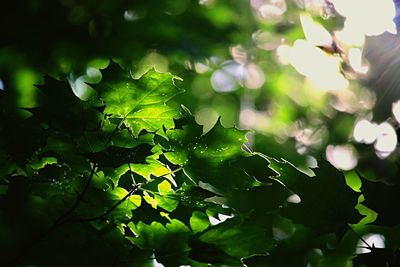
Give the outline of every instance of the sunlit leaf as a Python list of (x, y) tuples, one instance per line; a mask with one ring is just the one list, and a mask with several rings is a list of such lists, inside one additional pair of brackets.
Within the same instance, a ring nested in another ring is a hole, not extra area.
[(101, 85), (95, 87), (99, 92), (100, 96), (104, 101), (106, 105), (104, 113), (116, 118), (122, 119), (124, 123), (132, 132), (137, 137), (142, 130), (150, 132), (156, 132), (164, 127), (170, 129), (174, 127), (173, 119), (179, 118), (179, 113), (174, 109), (168, 106), (166, 102), (182, 91), (175, 86), (174, 81), (177, 78), (168, 73), (161, 74), (152, 69), (136, 80), (132, 78), (129, 72), (124, 71), (115, 63), (111, 63), (109, 67), (102, 72), (103, 78)]

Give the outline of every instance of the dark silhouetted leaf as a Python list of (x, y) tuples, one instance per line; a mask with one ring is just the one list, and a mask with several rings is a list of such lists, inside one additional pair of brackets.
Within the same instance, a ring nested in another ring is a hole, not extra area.
[(377, 248), (374, 247), (370, 248), (371, 252), (367, 253), (357, 254), (357, 256), (353, 259), (353, 263), (354, 267), (359, 267), (363, 266), (368, 267), (375, 267), (379, 266), (392, 267), (396, 267), (400, 266), (400, 250), (394, 250), (386, 248)]
[(365, 198), (365, 205), (373, 210), (378, 213), (377, 220), (373, 223), (379, 225), (392, 226), (396, 225), (400, 223), (400, 215), (398, 211), (392, 207), (397, 202), (400, 195), (400, 185), (388, 185), (381, 182), (373, 182), (366, 179), (362, 179), (362, 186), (361, 190)]
[(86, 155), (91, 161), (99, 164), (106, 167), (112, 167), (114, 168), (120, 166), (125, 163), (144, 163), (147, 156), (151, 155), (152, 146), (145, 144), (141, 144), (136, 147), (132, 148), (109, 147), (102, 151), (95, 153), (89, 153)]
[(347, 230), (347, 224), (356, 223), (362, 218), (355, 208), (358, 202), (359, 194), (347, 186), (344, 175), (333, 167), (327, 161), (319, 161), (319, 168), (313, 169), (315, 173), (315, 177), (310, 177), (306, 175), (298, 170), (288, 162), (283, 162), (271, 161), (274, 170), (281, 174), (275, 178), (286, 185), (292, 191), (299, 196), (301, 201), (298, 203), (288, 203), (283, 212), (284, 215), (293, 220), (294, 223), (300, 223), (312, 228), (318, 234), (335, 232), (338, 236), (342, 236)]

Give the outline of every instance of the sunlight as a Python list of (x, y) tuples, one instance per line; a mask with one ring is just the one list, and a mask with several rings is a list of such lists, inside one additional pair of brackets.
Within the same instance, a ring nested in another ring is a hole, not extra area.
[(342, 90), (348, 87), (349, 83), (345, 77), (340, 72), (341, 59), (339, 57), (332, 55), (326, 53), (306, 40), (298, 39), (294, 44), (290, 51), (289, 61), (292, 66), (301, 74), (308, 78), (313, 86), (322, 90)]
[(88, 83), (92, 84), (100, 82), (102, 75), (99, 69), (98, 69), (90, 67), (86, 69), (86, 74), (78, 77), (74, 77), (74, 75), (70, 74), (68, 81), (71, 87), (71, 88), (76, 96), (83, 100), (86, 100), (92, 96), (93, 92), (94, 89), (90, 86), (89, 87)]
[(231, 47), (230, 48), (230, 53), (234, 61), (240, 64), (246, 64), (247, 62), (247, 56), (248, 58), (247, 51), (240, 45), (236, 45)]
[(353, 136), (355, 140), (356, 141), (360, 143), (371, 144), (376, 140), (379, 134), (378, 127), (377, 123), (372, 123), (365, 119), (363, 119), (358, 121), (355, 125), (353, 132)]
[(140, 17), (138, 13), (136, 11), (132, 10), (125, 10), (123, 16), (125, 20), (125, 21), (132, 22), (140, 19)]
[(164, 265), (160, 263), (156, 260), (156, 257), (154, 253), (153, 253), (151, 257), (152, 259), (149, 265), (152, 267), (164, 267)]
[(252, 34), (252, 40), (254, 41), (258, 48), (268, 51), (274, 50), (275, 49), (280, 45), (282, 37), (279, 35), (275, 33), (270, 33), (272, 32), (258, 30)]
[[(380, 248), (385, 248), (385, 238), (383, 235), (379, 234), (368, 234), (363, 236), (364, 241), (371, 247)], [(359, 254), (363, 253), (367, 253), (371, 252), (368, 248), (364, 248), (366, 247), (366, 244), (361, 240), (359, 240), (357, 246), (357, 248), (356, 253)]]
[(353, 130), (353, 136), (356, 142), (362, 143), (369, 144), (375, 143), (374, 146), (377, 155), (382, 159), (387, 157), (396, 149), (397, 145), (397, 136), (396, 131), (392, 125), (387, 122), (384, 122), (380, 124), (372, 123), (366, 119), (362, 119), (357, 122)]
[(87, 99), (88, 95), (88, 91), (91, 89), (89, 87), (86, 83), (86, 78), (85, 76), (81, 76), (76, 79), (70, 79), (68, 80), (73, 91), (76, 96), (81, 99)]
[(337, 110), (343, 112), (351, 113), (355, 113), (360, 107), (356, 104), (354, 104), (358, 102), (358, 99), (356, 95), (353, 91), (349, 89), (347, 89), (343, 90), (335, 91), (332, 95), (336, 97), (331, 100), (331, 106), (335, 108)]
[(214, 0), (199, 0), (199, 4), (201, 5), (205, 5), (205, 6), (213, 4)]
[(257, 123), (257, 117), (256, 110), (251, 108), (245, 108), (241, 109), (239, 118), (241, 127), (249, 129), (253, 128)]
[(282, 15), (286, 12), (287, 8), (287, 6), (285, 0), (251, 0), (251, 5), (257, 13), (258, 18), (265, 21), (276, 21), (281, 19)]
[(353, 146), (349, 145), (341, 145), (339, 146), (329, 145), (326, 149), (326, 157), (329, 162), (338, 169), (343, 170), (345, 171), (350, 170), (357, 166), (358, 161), (358, 157)]
[(323, 10), (324, 6), (324, 0), (295, 0), (296, 4), (300, 7), (304, 8), (308, 11), (315, 13), (319, 13)]
[(345, 26), (351, 28), (353, 32), (361, 32), (368, 36), (374, 36), (382, 34), (386, 31), (393, 34), (396, 34), (396, 26), (393, 20), (395, 16), (395, 7), (392, 0), (330, 0), (339, 14), (346, 18)]
[(201, 62), (197, 62), (194, 64), (194, 68), (197, 73), (201, 74), (206, 72), (212, 69), (207, 65)]
[(222, 223), (228, 219), (232, 218), (235, 216), (233, 215), (227, 215), (219, 213), (218, 214), (218, 218), (217, 218), (210, 216), (209, 215), (209, 220), (210, 224), (214, 226), (214, 225), (218, 225), (218, 224)]
[(397, 146), (397, 135), (395, 130), (392, 125), (386, 122), (384, 122), (378, 126), (378, 131), (379, 133), (377, 139), (375, 143), (375, 148), (377, 152), (381, 152), (385, 154), (389, 153), (389, 154), (395, 150)]
[(235, 78), (230, 75), (226, 70), (222, 69), (221, 70), (217, 70), (212, 74), (211, 79), (211, 84), (213, 88), (216, 92), (231, 92), (235, 90), (236, 88), (236, 83)]
[(339, 42), (341, 45), (354, 46), (363, 46), (365, 42), (365, 36), (363, 32), (359, 32), (357, 28), (352, 28), (353, 25), (346, 21), (345, 20), (343, 29), (334, 32), (335, 36), (335, 40)]
[(293, 194), (289, 196), (286, 200), (287, 202), (296, 204), (301, 202), (301, 198), (296, 194)]
[(283, 65), (287, 65), (290, 64), (290, 59), (291, 47), (287, 45), (281, 44), (283, 45), (278, 46), (276, 50), (276, 54), (278, 62)]
[(259, 88), (264, 84), (265, 80), (264, 72), (260, 69), (260, 67), (255, 64), (251, 63), (246, 66), (246, 76), (244, 82), (244, 86), (250, 89), (255, 89)]
[(397, 101), (392, 104), (392, 112), (397, 122), (400, 123), (400, 100)]
[(331, 45), (332, 43), (332, 37), (330, 33), (320, 24), (314, 21), (310, 15), (306, 13), (304, 13), (300, 15), (300, 20), (301, 24), (306, 40), (310, 42), (312, 44), (317, 46), (324, 45)]
[(233, 56), (237, 61), (244, 62), (239, 64), (239, 63), (232, 61), (226, 61), (224, 66), (220, 69), (214, 71), (211, 77), (211, 84), (213, 89), (217, 92), (223, 93), (226, 92), (231, 92), (237, 89), (238, 85), (243, 86), (250, 89), (256, 89), (261, 87), (265, 83), (265, 79), (264, 72), (260, 68), (260, 67), (253, 63), (246, 63), (245, 57), (242, 51), (236, 50), (234, 49)]
[(348, 58), (350, 66), (352, 67), (354, 71), (360, 74), (365, 74), (367, 73), (369, 68), (368, 65), (364, 64), (363, 61), (362, 53), (361, 49), (357, 48), (352, 48), (348, 50)]

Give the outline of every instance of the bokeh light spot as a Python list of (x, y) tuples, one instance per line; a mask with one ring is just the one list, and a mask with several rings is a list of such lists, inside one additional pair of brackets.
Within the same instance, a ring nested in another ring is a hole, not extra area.
[(397, 122), (400, 123), (400, 100), (397, 101), (392, 104), (392, 112)]
[(304, 13), (300, 15), (300, 20), (305, 37), (310, 43), (317, 46), (330, 45), (332, 44), (332, 37), (330, 33), (320, 24), (314, 21), (310, 15), (306, 13)]
[(326, 157), (329, 162), (338, 169), (346, 171), (350, 170), (357, 166), (358, 161), (358, 157), (353, 146), (349, 145), (340, 145), (336, 146), (332, 145), (328, 145), (326, 149)]
[(397, 135), (395, 130), (392, 125), (387, 122), (384, 122), (378, 126), (378, 131), (379, 133), (377, 139), (375, 143), (375, 149), (379, 152), (384, 153), (383, 155), (389, 154), (395, 150), (397, 146)]
[(375, 141), (378, 136), (379, 132), (378, 129), (378, 125), (369, 121), (365, 119), (363, 119), (358, 121), (355, 125), (353, 132), (353, 136), (355, 140), (356, 141), (360, 143), (371, 144)]

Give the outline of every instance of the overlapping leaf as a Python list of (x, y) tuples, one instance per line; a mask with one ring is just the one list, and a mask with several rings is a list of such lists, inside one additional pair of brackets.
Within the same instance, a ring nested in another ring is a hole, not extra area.
[[(88, 101), (83, 101), (76, 97), (64, 82), (48, 79), (46, 84), (40, 87), (42, 92), (41, 106), (30, 110), (34, 115), (21, 129), (35, 127), (33, 139), (37, 144), (20, 155), (14, 154), (26, 166), (19, 177), (21, 181), (38, 179), (50, 184), (32, 187), (15, 185), (0, 200), (4, 204), (10, 204), (12, 192), (19, 192), (12, 199), (22, 206), (26, 200), (39, 223), (48, 211), (52, 219), (64, 216), (65, 234), (80, 225), (95, 236), (110, 232), (122, 251), (136, 251), (140, 264), (153, 258), (167, 266), (190, 265), (194, 266), (217, 265), (242, 266), (245, 259), (258, 256), (267, 257), (267, 262), (276, 260), (267, 253), (281, 253), (282, 246), (274, 233), (274, 221), (284, 215), (296, 223), (311, 227), (317, 234), (334, 233), (343, 234), (347, 223), (356, 223), (360, 217), (353, 207), (357, 204), (358, 195), (346, 186), (343, 175), (323, 161), (315, 172), (317, 177), (308, 177), (288, 163), (275, 161), (261, 154), (245, 152), (242, 147), (246, 140), (246, 132), (234, 128), (226, 129), (219, 122), (205, 135), (191, 116), (182, 117), (178, 110), (168, 105), (168, 101), (180, 91), (174, 84), (174, 77), (170, 74), (162, 74), (151, 70), (137, 80), (113, 62), (102, 73), (102, 82), (94, 86), (98, 94)], [(295, 192), (302, 201), (296, 204), (286, 201)], [(222, 215), (228, 216), (226, 221), (212, 226), (213, 217), (221, 219)], [(5, 153), (0, 160), (12, 163), (14, 158)], [(64, 215), (58, 209), (65, 210), (64, 205), (71, 206), (71, 211)], [(133, 186), (137, 186), (138, 192), (127, 192)], [(10, 175), (14, 170), (7, 169), (1, 172)], [(302, 251), (296, 251), (296, 257), (303, 258)], [(71, 233), (78, 242), (83, 241)], [(5, 150), (3, 141), (0, 151)], [(123, 233), (125, 240), (120, 240)], [(46, 225), (52, 224), (47, 220)]]
[(39, 101), (40, 107), (30, 108), (29, 111), (33, 113), (34, 117), (39, 121), (46, 124), (53, 130), (58, 130), (78, 136), (82, 131), (98, 127), (101, 119), (101, 114), (98, 109), (100, 104), (96, 102), (96, 98), (94, 95), (92, 99), (84, 102), (75, 95), (66, 81), (62, 81), (56, 80), (50, 77), (46, 77), (44, 84), (37, 86), (39, 89)]
[(189, 262), (187, 256), (189, 249), (187, 242), (191, 234), (190, 229), (178, 220), (174, 219), (164, 225), (158, 222), (154, 221), (150, 225), (140, 222), (135, 225), (131, 223), (128, 225), (132, 232), (137, 236), (134, 238), (130, 238), (131, 242), (143, 249), (155, 249), (155, 256), (158, 261), (170, 266), (175, 266)]
[(310, 177), (301, 172), (289, 163), (272, 160), (273, 169), (280, 174), (275, 178), (282, 182), (300, 198), (300, 203), (289, 203), (284, 210), (284, 214), (296, 223), (303, 224), (310, 227), (319, 234), (326, 233), (335, 233), (340, 236), (344, 234), (347, 229), (347, 224), (356, 223), (362, 218), (355, 208), (358, 202), (358, 198), (359, 194), (346, 185), (344, 175), (328, 163), (324, 161), (319, 161), (319, 168), (313, 169), (315, 173), (315, 177)]
[(255, 180), (251, 177), (241, 168), (236, 169), (235, 162), (248, 156), (242, 149), (242, 145), (246, 140), (245, 136), (246, 132), (235, 129), (227, 129), (221, 126), (219, 122), (214, 126), (212, 130), (203, 135), (199, 130), (200, 128), (192, 122), (180, 129), (175, 129), (166, 132), (170, 142), (164, 146), (166, 151), (164, 154), (168, 160), (174, 164), (183, 165), (186, 175), (196, 183), (202, 182), (210, 184), (214, 189), (215, 192), (226, 192), (232, 189), (241, 189), (251, 187)]

